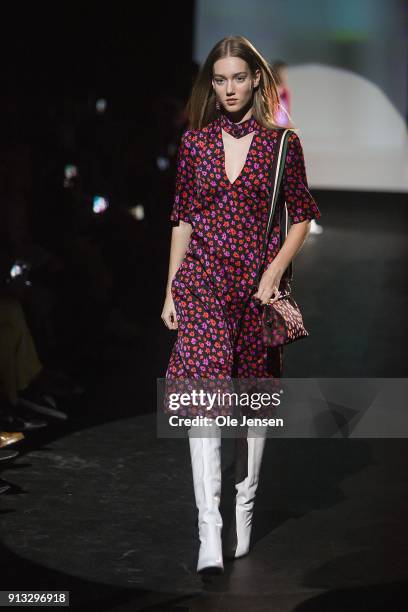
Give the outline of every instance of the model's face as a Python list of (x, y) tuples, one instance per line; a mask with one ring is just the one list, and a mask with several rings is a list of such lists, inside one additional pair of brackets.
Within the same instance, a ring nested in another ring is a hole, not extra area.
[(260, 76), (260, 71), (257, 70), (254, 79), (251, 75), (248, 64), (240, 58), (234, 57), (227, 57), (218, 60), (214, 63), (213, 70), (213, 78), (212, 82), (217, 101), (229, 112), (236, 112), (242, 109), (251, 99), (253, 92), (253, 88), (259, 84)]

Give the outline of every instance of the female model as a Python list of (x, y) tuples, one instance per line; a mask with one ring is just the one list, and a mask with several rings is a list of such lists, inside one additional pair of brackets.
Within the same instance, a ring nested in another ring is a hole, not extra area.
[[(278, 128), (275, 119), (278, 108), (278, 93), (269, 65), (249, 41), (240, 35), (223, 38), (214, 46), (197, 76), (188, 105), (189, 129), (183, 133), (179, 149), (174, 203), (170, 218), (173, 223), (166, 297), (161, 317), (167, 327), (178, 332), (166, 373), (166, 379), (212, 379), (222, 382), (233, 378), (244, 379), (282, 377), (282, 348), (271, 349), (263, 344), (261, 321), (262, 309), (266, 302), (277, 300), (280, 278), (307, 238), (310, 220), (321, 215), (308, 189), (301, 143), (295, 131), (289, 135), (282, 189), (292, 225), (281, 248), (279, 224), (272, 223), (263, 272), (257, 287), (255, 281), (262, 254), (263, 240), (266, 230), (270, 193), (270, 166), (276, 151)], [(221, 444), (220, 427), (212, 426), (205, 432), (193, 427), (188, 431), (200, 543), (197, 572), (223, 571), (223, 552), (232, 558), (241, 557), (249, 551), (253, 508), (265, 442), (265, 435), (236, 439), (236, 504), (234, 520), (223, 551), (221, 536), (223, 522), (219, 509), (221, 490)], [(214, 417), (226, 413), (226, 407), (202, 408), (193, 405), (180, 407), (178, 415)], [(276, 209), (276, 219), (280, 219), (282, 199)], [(265, 416), (258, 411), (255, 416)]]

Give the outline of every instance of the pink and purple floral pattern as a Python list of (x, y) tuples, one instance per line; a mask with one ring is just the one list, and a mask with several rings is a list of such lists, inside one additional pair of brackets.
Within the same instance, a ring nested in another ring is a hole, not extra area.
[[(245, 133), (254, 132), (244, 167), (236, 180), (232, 184), (226, 175), (222, 129), (228, 128), (229, 119), (221, 115), (201, 130), (188, 130), (183, 134), (178, 152), (175, 196), (170, 218), (175, 225), (181, 220), (191, 223), (193, 230), (186, 254), (173, 280), (171, 289), (178, 320), (178, 332), (166, 373), (166, 379), (183, 379), (206, 378), (217, 379), (282, 377), (282, 347), (272, 348), (265, 345), (262, 332), (262, 305), (252, 297), (256, 290), (255, 280), (260, 261), (266, 228), (270, 193), (270, 165), (277, 152), (278, 129), (266, 129), (258, 123), (253, 116), (241, 125)], [(278, 201), (267, 249), (266, 266), (276, 257), (280, 247), (279, 219), (285, 200), (291, 222), (296, 223), (320, 217), (320, 212), (308, 188), (302, 147), (298, 135), (294, 132), (289, 136), (284, 173), (282, 179), (282, 197)], [(191, 406), (178, 413), (191, 416), (202, 413)], [(220, 408), (215, 414), (231, 414), (230, 410)]]

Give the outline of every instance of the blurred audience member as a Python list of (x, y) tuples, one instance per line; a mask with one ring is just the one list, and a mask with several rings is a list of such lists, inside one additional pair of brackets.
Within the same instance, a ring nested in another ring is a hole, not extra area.
[(287, 64), (283, 61), (279, 60), (272, 63), (272, 71), (278, 91), (280, 101), (279, 112), (278, 110), (277, 121), (278, 125), (285, 127), (291, 127), (291, 93), (288, 85), (287, 76)]

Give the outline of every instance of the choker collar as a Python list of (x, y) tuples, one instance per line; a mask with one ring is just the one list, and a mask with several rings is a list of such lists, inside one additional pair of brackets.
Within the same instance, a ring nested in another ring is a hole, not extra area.
[(224, 113), (220, 111), (219, 114), (220, 124), (223, 129), (234, 137), (236, 138), (240, 138), (256, 130), (258, 127), (257, 121), (253, 115), (245, 121), (238, 123), (236, 123), (229, 119)]

